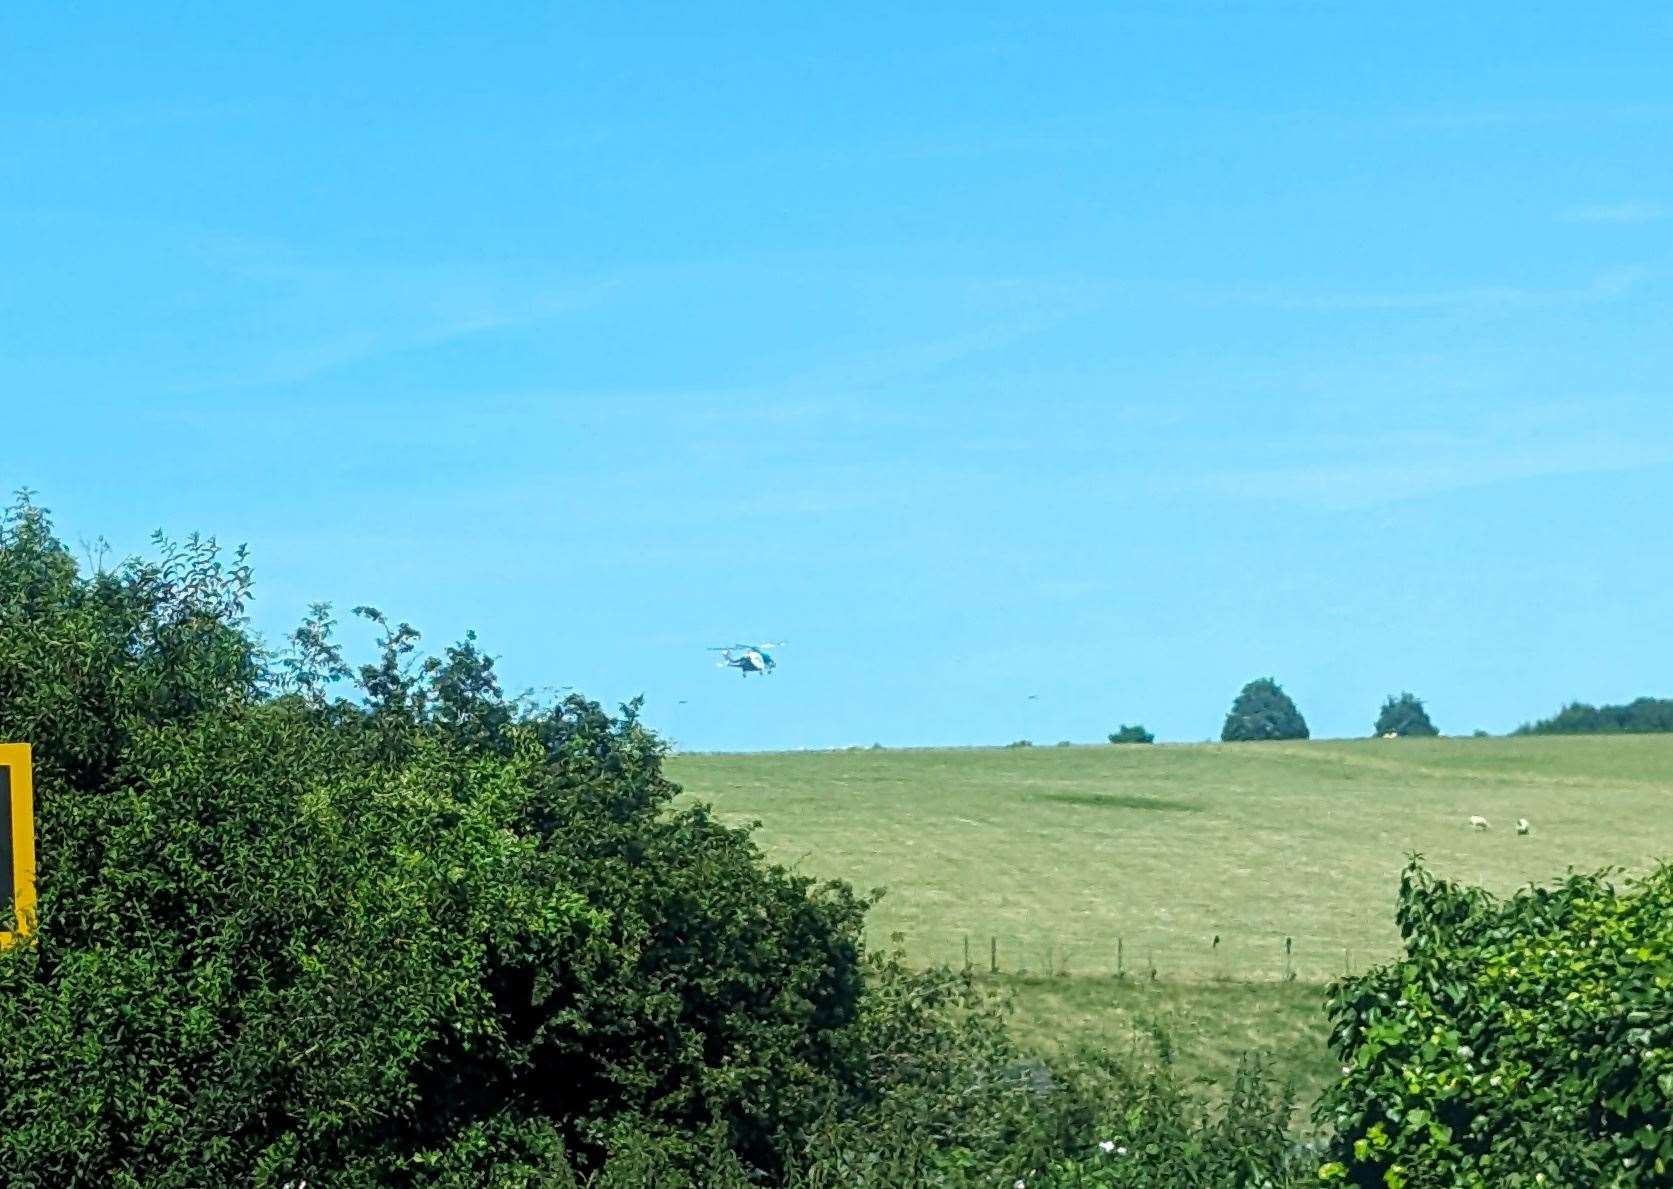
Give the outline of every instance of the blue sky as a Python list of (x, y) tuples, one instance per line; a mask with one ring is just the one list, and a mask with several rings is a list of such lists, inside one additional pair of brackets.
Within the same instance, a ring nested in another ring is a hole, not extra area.
[[(153, 528), (249, 543), (257, 563), (257, 626), (276, 639), (316, 600), (376, 604), (441, 645), (474, 626), (513, 686), (571, 685), (610, 703), (644, 692), (651, 722), (691, 749), (1090, 740), (1137, 720), (1165, 739), (1209, 738), (1243, 680), (1276, 675), (1322, 735), (1364, 735), (1385, 693), (1418, 691), (1444, 731), (1504, 730), (1565, 702), (1673, 693), (1673, 599), (1673, 12), (1663, 6), (1294, 4), (1103, 5), (377, 5), (12, 7), (0, 29), (0, 482), (37, 489), (64, 533), (138, 551)], [(789, 641), (770, 681), (714, 669), (704, 646), (757, 637)]]

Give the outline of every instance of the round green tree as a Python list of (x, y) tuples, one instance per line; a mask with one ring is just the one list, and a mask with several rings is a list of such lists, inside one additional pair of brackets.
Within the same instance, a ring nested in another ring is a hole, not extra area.
[(1435, 736), (1439, 733), (1428, 716), (1422, 700), (1407, 691), (1396, 696), (1389, 696), (1383, 705), (1375, 724), (1374, 733), (1379, 736), (1393, 735), (1402, 736)]
[(1292, 700), (1273, 678), (1260, 678), (1246, 684), (1238, 695), (1226, 717), (1221, 737), (1224, 742), (1309, 739), (1309, 730), (1303, 717)]

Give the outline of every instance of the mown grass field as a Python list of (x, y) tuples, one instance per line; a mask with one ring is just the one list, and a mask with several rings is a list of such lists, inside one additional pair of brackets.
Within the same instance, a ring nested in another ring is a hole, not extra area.
[[(1272, 744), (816, 752), (672, 757), (670, 775), (729, 821), (761, 823), (757, 839), (773, 857), (806, 872), (887, 890), (870, 921), (873, 944), (897, 942), (914, 963), (962, 965), (968, 937), (972, 964), (986, 970), (992, 949), (1018, 995), (1019, 1027), (1043, 1047), (1082, 1038), (1130, 1042), (1136, 1021), (1157, 1016), (1199, 1039), (1193, 1066), (1217, 1074), (1239, 1047), (1267, 1047), (1308, 1084), (1326, 1072), (1319, 988), (1346, 967), (1360, 969), (1397, 951), (1392, 901), (1407, 852), (1420, 851), (1435, 871), (1502, 891), (1559, 877), (1567, 868), (1644, 867), (1673, 854), (1673, 736), (1333, 741)], [(1490, 818), (1492, 830), (1473, 833), (1465, 822), (1472, 813)], [(1296, 985), (1284, 986), (1286, 937)], [(1511, 827), (1519, 815), (1534, 823), (1526, 838)], [(1126, 980), (1115, 981), (1118, 938)]]

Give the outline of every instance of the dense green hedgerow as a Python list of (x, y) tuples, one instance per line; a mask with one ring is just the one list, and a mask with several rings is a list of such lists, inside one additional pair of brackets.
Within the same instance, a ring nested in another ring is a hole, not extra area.
[(1108, 736), (1109, 742), (1113, 744), (1147, 744), (1154, 742), (1154, 736), (1141, 725), (1130, 725), (1124, 724)]
[[(331, 644), (328, 619), (311, 618), (283, 658), (266, 655), (242, 621), (251, 581), (242, 561), (224, 567), (209, 542), (163, 547), (161, 560), (83, 577), (34, 507), (13, 512), (0, 535), (0, 736), (35, 744), (41, 874), (38, 943), (0, 956), (0, 1028), (19, 1041), (0, 1054), (0, 1170), (7, 1185), (271, 1183), (330, 1172), (332, 1184), (385, 1184), (446, 1171), (470, 1182), (482, 1168), (549, 1167), (564, 1149), (585, 1164), (631, 1135), (679, 1144), (708, 1128), (753, 1167), (775, 1167), (783, 1132), (858, 1080), (866, 1061), (853, 1036), (862, 982), (859, 898), (764, 864), (744, 833), (718, 825), (701, 809), (671, 812), (658, 743), (629, 713), (614, 719), (580, 698), (541, 708), (501, 697), (489, 661), (469, 642), (420, 663), (411, 629), (386, 625), (379, 661), (351, 673)], [(362, 695), (352, 702), (327, 691), (345, 676)]]
[(279, 654), (266, 650), (245, 623), (250, 569), (197, 538), (108, 572), (82, 573), (39, 509), (24, 500), (0, 521), (0, 736), (35, 745), (41, 899), (34, 939), (0, 956), (0, 1183), (21, 1188), (315, 1184), (333, 1186), (996, 1185), (1069, 1167), (1111, 1134), (1146, 1155), (1094, 1184), (1285, 1185), (1301, 1157), (1284, 1134), (1288, 1101), (1253, 1072), (1228, 1113), (1208, 1115), (1162, 1071), (1147, 1074), (1106, 1060), (1043, 1064), (1015, 1050), (998, 1006), (969, 977), (910, 971), (861, 947), (862, 897), (766, 863), (748, 837), (697, 808), (673, 809), (659, 742), (626, 706), (616, 717), (578, 696), (550, 706), (506, 696), (473, 639), (425, 659), (413, 629), (359, 608), (383, 633), (375, 661), (351, 667), (335, 647), (328, 610), (317, 607)]
[(1324, 1166), (1325, 1180), (1365, 1186), (1509, 1189), (1520, 1186), (1661, 1186), (1673, 1184), (1673, 868), (1665, 867), (1619, 891), (1602, 875), (1573, 875), (1557, 887), (1525, 890), (1508, 900), (1435, 879), (1414, 860), (1402, 880), (1398, 917), (1407, 952), (1403, 959), (1338, 983), (1332, 991), (1333, 1046), (1345, 1064), (1343, 1080), (1320, 1101), (1319, 1118), (1337, 1134), (1335, 1159)]
[(1581, 702), (1569, 703), (1555, 716), (1518, 727), (1516, 734), (1582, 734), (1661, 733), (1673, 732), (1673, 699), (1642, 697), (1626, 704), (1594, 706)]

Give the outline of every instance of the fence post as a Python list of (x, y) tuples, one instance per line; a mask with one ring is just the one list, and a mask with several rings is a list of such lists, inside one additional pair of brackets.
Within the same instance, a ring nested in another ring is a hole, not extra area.
[(996, 936), (990, 936), (990, 974), (997, 974), (999, 969), (997, 962), (997, 941)]
[(968, 934), (966, 933), (963, 938), (963, 967), (964, 973), (968, 975), (971, 971), (972, 967), (970, 952), (970, 943)]
[(1287, 982), (1293, 980), (1292, 951), (1292, 937), (1286, 937), (1284, 943), (1284, 969), (1283, 980)]
[(1118, 934), (1117, 943), (1117, 951), (1116, 974), (1118, 980), (1125, 978), (1124, 967), (1123, 938)]

